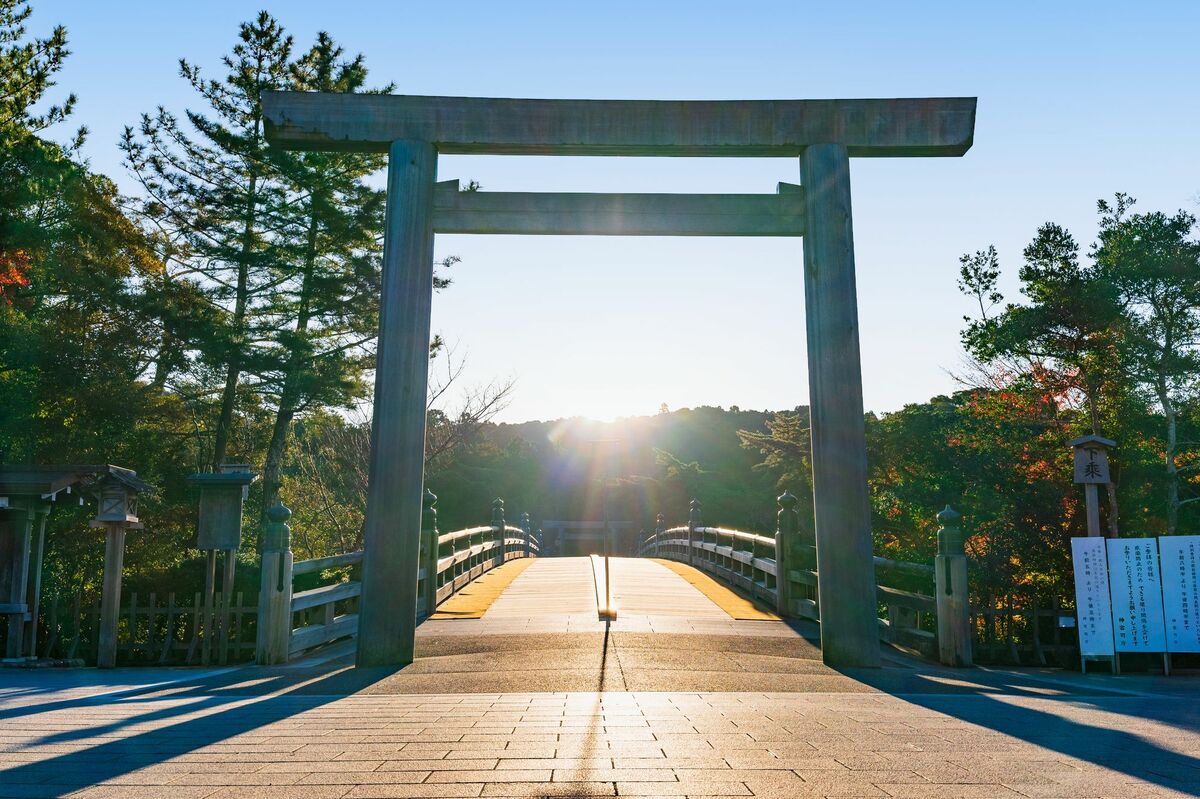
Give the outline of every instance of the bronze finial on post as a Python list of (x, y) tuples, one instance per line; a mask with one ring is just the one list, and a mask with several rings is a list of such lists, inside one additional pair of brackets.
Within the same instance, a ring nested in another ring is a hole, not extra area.
[(520, 526), (524, 533), (524, 553), (526, 557), (532, 557), (532, 523), (530, 514), (524, 511), (521, 516), (521, 521)]
[(778, 510), (775, 540), (776, 582), (777, 612), (782, 616), (791, 616), (791, 585), (788, 573), (793, 564), (792, 554), (797, 543), (799, 520), (796, 508), (798, 500), (793, 494), (785, 490), (777, 499)]
[(290, 548), (290, 526), (286, 523), (293, 513), (279, 500), (267, 512), (268, 520), (262, 540), (256, 647), (255, 658), (258, 665), (270, 665), (286, 663), (288, 659), (291, 628), (291, 607), (293, 554)]
[(426, 618), (434, 613), (437, 603), (439, 550), (436, 506), (437, 496), (426, 487), (423, 497), (422, 522), (422, 560), (425, 577), (422, 583), (422, 594), (424, 601), (424, 611)]
[(969, 607), (967, 567), (961, 523), (962, 515), (948, 505), (936, 515), (941, 528), (937, 532), (938, 553), (935, 559), (935, 577), (939, 659), (945, 666), (973, 666)]
[(692, 499), (689, 507), (688, 530), (688, 545), (687, 562), (694, 565), (695, 557), (695, 550), (694, 552), (696, 529), (703, 526), (701, 505), (697, 499)]

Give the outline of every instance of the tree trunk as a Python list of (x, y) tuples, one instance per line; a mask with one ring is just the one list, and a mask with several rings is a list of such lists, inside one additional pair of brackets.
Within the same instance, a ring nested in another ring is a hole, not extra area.
[[(278, 497), (281, 480), (282, 465), (287, 454), (288, 436), (299, 399), (296, 384), (304, 352), (293, 350), (289, 355), (271, 440), (267, 451), (263, 472), (264, 499), (262, 506), (265, 521), (265, 514)], [(304, 270), (300, 290), (300, 296), (295, 330), (299, 335), (295, 340), (299, 341), (307, 330), (311, 316), (312, 281), (315, 270), (319, 224), (316, 215), (317, 202), (315, 197), (310, 207)]]
[(212, 466), (213, 472), (219, 472), (226, 458), (236, 400), (237, 387), (241, 372), (249, 289), (249, 265), (252, 243), (251, 238), (256, 219), (257, 203), (257, 175), (251, 174), (249, 184), (246, 215), (239, 258), (239, 267), (233, 320), (234, 334), (234, 348), (227, 368), (226, 381), (222, 394), (221, 407), (214, 439)]
[(1174, 408), (1169, 398), (1163, 392), (1160, 398), (1162, 402), (1167, 423), (1167, 436), (1165, 452), (1165, 463), (1167, 479), (1167, 535), (1175, 535), (1178, 523), (1179, 503), (1178, 471), (1176, 463), (1177, 433), (1177, 420)]
[[(273, 505), (278, 497), (281, 481), (282, 465), (286, 456), (289, 430), (294, 416), (294, 400), (289, 397), (289, 386), (285, 384), (266, 455), (263, 471), (263, 488), (264, 494), (262, 507), (264, 516)], [(287, 381), (291, 382), (290, 374)]]

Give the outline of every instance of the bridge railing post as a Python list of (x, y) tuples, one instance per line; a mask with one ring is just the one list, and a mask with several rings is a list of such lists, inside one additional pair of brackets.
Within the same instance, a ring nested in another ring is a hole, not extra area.
[(696, 548), (696, 530), (703, 525), (701, 509), (701, 505), (697, 499), (692, 499), (690, 503), (688, 523), (688, 544), (687, 561), (690, 565), (694, 565), (697, 557)]
[(492, 504), (492, 516), (491, 521), (493, 541), (497, 540), (501, 543), (502, 561), (507, 560), (507, 548), (504, 531), (506, 526), (505, 511), (505, 504), (502, 498), (497, 497)]
[(439, 584), (438, 565), (440, 556), (439, 533), (437, 526), (437, 496), (426, 487), (423, 498), (421, 534), (422, 540), (422, 563), (424, 567), (425, 577), (422, 586), (422, 593), (426, 618), (432, 616), (436, 609)]
[(941, 526), (937, 533), (938, 554), (935, 559), (935, 579), (939, 659), (944, 665), (965, 667), (973, 665), (967, 574), (967, 563), (961, 526), (962, 515), (948, 505), (936, 516)]
[(661, 513), (656, 514), (653, 549), (653, 552), (656, 557), (660, 554), (661, 541), (661, 537), (666, 528), (665, 525), (665, 516)]
[(532, 537), (533, 533), (531, 517), (528, 512), (523, 512), (521, 518), (521, 527), (524, 532), (524, 557), (532, 557)]
[(775, 542), (777, 613), (784, 617), (792, 615), (792, 592), (789, 571), (792, 566), (792, 553), (799, 527), (799, 518), (796, 510), (797, 498), (787, 490), (777, 498), (778, 511)]
[(265, 529), (260, 566), (260, 588), (258, 602), (257, 627), (255, 656), (258, 665), (273, 665), (286, 663), (288, 659), (292, 619), (291, 605), (292, 591), (293, 554), (290, 549), (290, 528), (287, 522), (292, 513), (280, 500), (267, 513), (269, 522)]

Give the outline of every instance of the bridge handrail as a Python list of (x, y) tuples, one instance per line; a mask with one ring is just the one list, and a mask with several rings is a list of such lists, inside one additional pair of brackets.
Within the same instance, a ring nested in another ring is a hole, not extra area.
[(418, 617), (432, 616), (436, 606), (491, 569), (515, 558), (537, 556), (541, 547), (532, 529), (528, 514), (523, 515), (524, 527), (507, 524), (504, 519), (503, 500), (494, 500), (492, 523), (439, 534), (436, 528), (436, 496), (427, 491), (422, 537), (421, 565), (418, 576)]
[[(283, 663), (303, 651), (356, 633), (358, 625), (357, 605), (362, 595), (361, 580), (338, 575), (334, 582), (301, 591), (294, 591), (294, 577), (361, 565), (365, 556), (362, 550), (293, 562), (290, 547), (290, 529), (285, 522), (291, 513), (280, 504), (272, 510), (273, 532), (269, 530), (263, 553), (256, 660), (263, 664)], [(502, 500), (494, 501), (492, 523), (439, 534), (436, 527), (435, 495), (427, 491), (422, 522), (417, 611), (418, 618), (430, 616), (437, 605), (495, 566), (515, 558), (537, 556), (541, 546), (527, 514), (522, 515), (523, 527), (505, 523)]]
[(293, 575), (303, 574), (322, 571), (338, 567), (356, 565), (362, 562), (363, 550), (357, 550), (346, 553), (294, 562), (292, 569)]
[[(779, 564), (778, 542), (785, 537), (784, 514), (794, 514), (795, 498), (787, 494), (780, 498), (781, 529), (774, 538), (746, 531), (702, 525), (699, 521), (699, 503), (693, 500), (689, 524), (664, 528), (660, 514), (656, 529), (641, 542), (639, 554), (682, 561), (701, 569), (775, 606), (781, 615), (820, 619), (815, 545), (792, 540), (787, 566)], [(890, 578), (877, 576), (877, 598), (881, 608), (880, 629), (882, 639), (915, 648), (930, 656), (940, 653), (943, 662), (966, 664), (970, 663), (969, 635), (963, 615), (966, 611), (965, 567), (954, 590), (934, 590), (934, 582), (941, 586), (943, 576), (933, 564), (902, 561), (876, 555), (873, 559), (878, 572), (917, 578), (928, 586), (929, 594), (911, 590), (912, 586), (888, 585)], [(947, 550), (939, 543), (939, 557), (961, 557), (961, 535), (957, 540), (958, 553)], [(948, 507), (937, 518), (956, 522), (958, 515)], [(933, 616), (933, 623), (923, 622), (922, 615)], [(939, 532), (939, 542), (947, 528)], [(939, 641), (939, 635), (952, 641)], [(950, 586), (949, 572), (944, 577)]]

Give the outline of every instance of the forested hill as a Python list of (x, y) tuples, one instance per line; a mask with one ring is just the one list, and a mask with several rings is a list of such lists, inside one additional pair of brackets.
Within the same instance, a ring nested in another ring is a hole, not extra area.
[(672, 524), (684, 521), (691, 497), (702, 500), (706, 516), (716, 522), (764, 530), (773, 527), (777, 474), (756, 467), (763, 459), (758, 450), (743, 448), (738, 431), (765, 434), (774, 412), (701, 407), (602, 422), (582, 418), (483, 425), (470, 445), (443, 468), (431, 474), (427, 483), (440, 496), (439, 508), (446, 523), (473, 521), (485, 511), (488, 494), (505, 497), (511, 518), (527, 510), (540, 519), (601, 519), (602, 486), (607, 485), (610, 517), (649, 525), (660, 511)]

